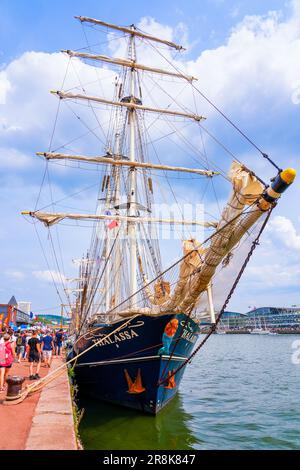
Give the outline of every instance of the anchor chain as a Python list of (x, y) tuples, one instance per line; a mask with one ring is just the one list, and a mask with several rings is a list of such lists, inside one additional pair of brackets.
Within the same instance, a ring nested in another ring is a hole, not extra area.
[(217, 326), (220, 321), (229, 302), (236, 288), (245, 269), (246, 268), (255, 249), (259, 244), (259, 239), (265, 228), (267, 224), (273, 210), (276, 204), (274, 204), (269, 211), (260, 229), (258, 234), (252, 243), (251, 247), (247, 256), (234, 282), (224, 303), (221, 309), (218, 317), (215, 323), (211, 327), (205, 338), (201, 342), (197, 347), (186, 360), (166, 377), (158, 381), (157, 387), (169, 381), (178, 372), (189, 363), (190, 363), (192, 359), (199, 351), (204, 345), (209, 338), (215, 331)]

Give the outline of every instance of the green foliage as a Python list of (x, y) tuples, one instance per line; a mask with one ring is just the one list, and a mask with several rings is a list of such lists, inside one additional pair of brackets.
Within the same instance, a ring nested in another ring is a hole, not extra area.
[(79, 430), (79, 426), (85, 410), (83, 409), (79, 409), (78, 405), (76, 401), (76, 397), (78, 392), (78, 386), (76, 385), (74, 377), (75, 377), (74, 367), (69, 366), (68, 369), (68, 374), (70, 383), (70, 387), (72, 403), (72, 404), (74, 427), (77, 443), (79, 449), (83, 449), (83, 448), (80, 437)]

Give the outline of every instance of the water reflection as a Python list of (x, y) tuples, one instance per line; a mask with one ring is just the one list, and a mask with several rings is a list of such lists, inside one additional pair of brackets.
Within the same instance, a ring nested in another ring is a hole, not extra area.
[(181, 397), (177, 395), (156, 417), (142, 414), (136, 411), (100, 402), (96, 403), (91, 401), (87, 398), (80, 398), (80, 406), (86, 410), (80, 426), (80, 434), (85, 449), (104, 450), (124, 450), (129, 449), (134, 450), (141, 449), (152, 450), (181, 449), (186, 450), (195, 448), (199, 440), (191, 431), (191, 425), (194, 418), (184, 410), (182, 403)]

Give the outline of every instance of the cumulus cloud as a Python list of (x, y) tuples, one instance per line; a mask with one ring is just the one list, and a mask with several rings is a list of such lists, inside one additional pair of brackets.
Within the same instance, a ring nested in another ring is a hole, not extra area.
[[(290, 106), (292, 85), (300, 77), (300, 64), (298, 60), (300, 49), (299, 18), (295, 14), (286, 21), (282, 21), (278, 12), (271, 12), (264, 16), (247, 16), (231, 31), (226, 44), (215, 49), (204, 51), (197, 60), (189, 63), (189, 69), (200, 77), (200, 87), (221, 104), (229, 109), (231, 113), (238, 111), (240, 115), (246, 113), (248, 117), (255, 115), (262, 105), (261, 99), (268, 102), (272, 109), (280, 109), (283, 103)], [(260, 121), (260, 116), (255, 117)]]
[(247, 271), (247, 281), (251, 283), (254, 288), (259, 289), (267, 290), (270, 288), (278, 288), (282, 289), (287, 287), (290, 288), (294, 287), (299, 286), (300, 280), (300, 269), (299, 265), (294, 266), (286, 265), (277, 262), (273, 262), (273, 263), (256, 266), (250, 266)]
[(297, 234), (296, 228), (291, 220), (286, 217), (282, 216), (275, 216), (271, 222), (269, 223), (268, 230), (269, 233), (272, 238), (277, 240), (285, 247), (290, 250), (294, 252), (295, 250), (300, 251), (300, 234)]
[(11, 87), (9, 80), (7, 78), (5, 73), (4, 72), (0, 72), (0, 105), (5, 104), (6, 100), (6, 97), (7, 93)]
[(33, 275), (38, 279), (46, 282), (51, 283), (55, 282), (57, 284), (63, 284), (67, 281), (66, 280), (65, 276), (61, 273), (57, 271), (51, 270), (46, 270), (42, 271), (33, 271)]
[[(205, 50), (197, 57), (186, 59), (184, 55), (176, 55), (175, 65), (180, 69), (200, 78), (196, 85), (233, 117), (238, 117), (258, 132), (272, 126), (272, 145), (281, 145), (280, 133), (282, 129), (284, 115), (297, 109), (295, 95), (298, 91), (295, 85), (300, 79), (300, 0), (293, 0), (293, 14), (287, 19), (282, 19), (279, 12), (270, 12), (263, 16), (254, 15), (245, 17), (228, 35), (227, 41), (215, 49)], [(74, 58), (68, 66), (68, 59), (61, 53), (47, 53), (31, 51), (24, 54), (7, 65), (0, 71), (0, 100), (2, 111), (0, 122), (0, 165), (10, 173), (13, 186), (17, 185), (37, 194), (39, 190), (37, 184), (28, 186), (28, 176), (16, 182), (15, 173), (28, 169), (31, 177), (40, 172), (40, 166), (32, 164), (32, 156), (36, 150), (47, 150), (58, 103), (57, 99), (49, 94), (49, 89), (64, 89), (101, 95), (111, 99), (110, 91), (115, 83), (116, 72), (110, 71), (107, 66), (94, 67)], [(104, 140), (98, 125), (97, 118), (106, 130), (107, 124), (102, 108), (96, 107), (97, 120), (88, 106), (80, 105), (80, 112), (87, 124), (87, 128), (67, 108), (59, 119), (52, 148), (71, 142), (65, 149), (79, 152), (98, 153), (104, 149), (98, 138)], [(175, 81), (166, 81), (153, 92), (155, 83), (142, 76), (146, 89), (144, 96), (144, 104), (177, 108), (170, 97), (176, 97), (188, 109), (194, 111), (195, 105), (192, 94), (187, 94), (187, 87)], [(299, 250), (300, 242), (295, 226), (285, 215), (274, 218), (270, 225), (269, 238), (274, 244), (279, 243), (294, 250)], [(154, 35), (188, 45), (188, 32), (183, 23), (174, 28), (159, 23), (152, 18), (142, 18), (137, 27)], [(143, 42), (138, 48), (139, 60), (149, 65), (166, 68), (171, 66)], [(267, 260), (262, 261), (248, 273), (251, 279), (270, 276), (272, 263)], [(52, 282), (52, 276), (58, 284), (62, 281), (57, 271), (39, 270), (39, 265), (33, 273), (34, 277), (45, 282)], [(23, 201), (23, 189), (14, 193), (17, 200), (12, 203), (9, 184), (6, 180), (7, 191), (5, 195), (8, 206), (16, 212)], [(214, 126), (216, 112), (200, 100), (197, 104), (197, 110), (209, 117), (208, 126)], [(124, 42), (113, 41), (109, 52), (118, 57), (125, 55)], [(90, 136), (95, 139), (84, 144), (83, 140), (72, 140), (87, 131), (96, 128)], [(288, 119), (285, 128), (285, 135), (296, 130), (297, 120)], [(185, 137), (200, 146), (200, 139), (188, 130), (181, 130)], [(278, 271), (282, 283), (287, 277), (287, 267), (279, 262)], [(56, 194), (65, 194), (62, 188), (67, 192), (62, 179), (56, 179)], [(153, 129), (159, 137), (168, 125), (164, 121), (163, 126), (154, 125)], [(163, 154), (165, 159), (177, 160), (176, 154), (167, 149)], [(222, 154), (217, 153), (217, 164), (223, 165)], [(164, 52), (168, 60), (174, 61), (170, 52)], [(189, 190), (192, 195), (196, 187), (190, 186)], [(63, 85), (67, 66), (69, 72)], [(10, 211), (9, 217), (12, 225), (13, 219)], [(34, 199), (26, 197), (29, 204)], [(274, 247), (272, 256), (278, 253)], [(218, 194), (220, 200), (224, 194)], [(247, 164), (251, 157), (246, 158)]]

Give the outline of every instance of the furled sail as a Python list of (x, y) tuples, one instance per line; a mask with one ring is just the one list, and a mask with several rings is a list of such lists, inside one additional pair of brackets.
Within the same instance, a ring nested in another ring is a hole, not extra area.
[(186, 312), (195, 305), (202, 292), (206, 290), (218, 266), (226, 255), (238, 242), (246, 232), (265, 211), (266, 207), (255, 206), (243, 219), (242, 224), (240, 216), (245, 208), (256, 201), (260, 197), (265, 187), (258, 181), (256, 177), (237, 162), (233, 162), (228, 175), (233, 185), (233, 191), (228, 202), (223, 211), (215, 233), (208, 248), (200, 247), (195, 246), (195, 241), (184, 242), (184, 253), (192, 253), (188, 256), (183, 258), (180, 267), (179, 279), (173, 292), (169, 300), (153, 310), (153, 314), (165, 313), (169, 311), (175, 311)]
[[(43, 179), (35, 210), (21, 212), (42, 222), (48, 229), (63, 221), (64, 225), (83, 226), (78, 221), (87, 221), (84, 225), (92, 228), (90, 247), (86, 257), (81, 261), (77, 289), (64, 289), (64, 294), (77, 292), (75, 330), (89, 329), (89, 319), (94, 318), (111, 323), (123, 317), (137, 314), (158, 315), (194, 312), (198, 319), (202, 318), (199, 311), (207, 298), (211, 323), (215, 325), (216, 320), (212, 297), (212, 286), (218, 267), (230, 263), (232, 251), (256, 221), (276, 204), (276, 200), (294, 180), (296, 173), (291, 167), (282, 171), (273, 163), (279, 172), (269, 187), (238, 161), (232, 163), (228, 176), (233, 190), (219, 220), (195, 220), (155, 217), (155, 199), (169, 203), (175, 201), (177, 208), (180, 201), (173, 188), (188, 191), (189, 183), (182, 183), (180, 174), (169, 177), (169, 172), (184, 173), (209, 178), (225, 176), (226, 162), (217, 161), (220, 166), (210, 169), (202, 134), (202, 130), (228, 153), (233, 154), (201, 124), (206, 118), (198, 113), (196, 99), (192, 108), (187, 107), (190, 100), (180, 104), (177, 99), (185, 91), (179, 79), (185, 80), (192, 91), (200, 94), (215, 110), (220, 111), (192, 82), (196, 79), (178, 69), (179, 62), (165, 70), (160, 59), (170, 60), (159, 51), (159, 59), (148, 65), (138, 62), (136, 39), (155, 49), (151, 42), (180, 51), (182, 46), (139, 30), (133, 25), (127, 27), (114, 25), (92, 18), (79, 16), (80, 22), (112, 29), (126, 40), (127, 58), (108, 57), (99, 50), (65, 51), (72, 60), (76, 77), (76, 66), (83, 67), (78, 58), (106, 64), (96, 71), (99, 81), (114, 79), (114, 89), (108, 94), (109, 89), (102, 86), (105, 96), (98, 96), (94, 81), (83, 83), (64, 82), (67, 89), (50, 92), (70, 107), (80, 128), (81, 124), (87, 129), (79, 136), (76, 124), (67, 143), (58, 138), (57, 147), (53, 140), (56, 120), (48, 152), (37, 153), (48, 161), (62, 161), (71, 168), (80, 168), (83, 161), (86, 170), (105, 171), (99, 189), (96, 210), (91, 213), (44, 212), (38, 205), (45, 178)], [(183, 241), (183, 256), (164, 271), (158, 224), (167, 224), (184, 234), (194, 225), (212, 229), (210, 237), (201, 243), (193, 238)], [(200, 131), (203, 152), (198, 147), (198, 135), (185, 127), (190, 125)], [(89, 138), (101, 140), (101, 148), (94, 146), (93, 141), (77, 142), (90, 134)], [(183, 149), (186, 163), (182, 166), (174, 165)], [(167, 84), (161, 87), (152, 74), (161, 75)], [(68, 196), (51, 203), (53, 207), (73, 207), (60, 204)], [(49, 232), (54, 261), (58, 264), (53, 243)], [(198, 162), (194, 169), (189, 163), (189, 157)], [(159, 88), (158, 102), (151, 91)], [(95, 128), (90, 125), (95, 118), (98, 124)], [(203, 185), (203, 201), (208, 185)], [(205, 168), (198, 168), (199, 157)], [(85, 155), (87, 147), (94, 155)], [(153, 192), (153, 178), (158, 189)], [(70, 153), (62, 153), (62, 149), (70, 149)], [(172, 185), (168, 178), (178, 180)], [(262, 154), (268, 161), (273, 162), (266, 154)], [(163, 185), (157, 178), (165, 178)], [(116, 74), (115, 66), (121, 67)], [(52, 199), (51, 183), (48, 179)], [(190, 176), (183, 179), (195, 179)], [(160, 159), (161, 150), (164, 158)]]

